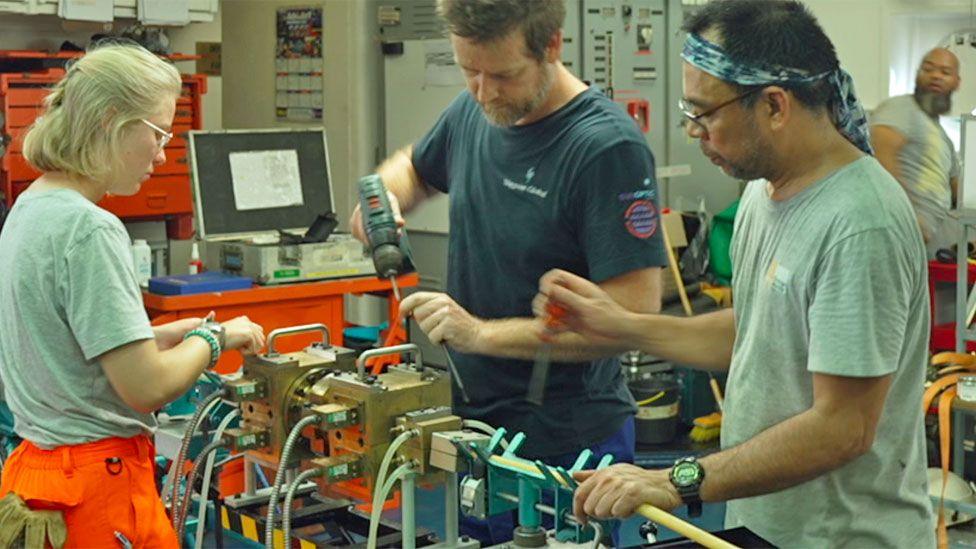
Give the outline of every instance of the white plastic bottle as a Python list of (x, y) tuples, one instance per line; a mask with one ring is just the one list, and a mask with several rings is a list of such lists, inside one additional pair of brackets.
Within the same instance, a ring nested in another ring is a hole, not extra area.
[(191, 255), (188, 270), (189, 274), (198, 274), (203, 272), (203, 264), (200, 258), (199, 248), (197, 242), (193, 242), (191, 248)]
[(146, 240), (142, 239), (138, 239), (133, 242), (132, 247), (133, 264), (137, 280), (141, 286), (147, 286), (152, 273), (152, 252)]

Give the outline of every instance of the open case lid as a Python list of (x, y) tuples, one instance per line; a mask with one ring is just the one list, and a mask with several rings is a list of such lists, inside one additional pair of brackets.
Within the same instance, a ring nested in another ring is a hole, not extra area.
[(285, 230), (303, 231), (322, 213), (335, 212), (326, 137), (324, 128), (304, 128), (300, 129), (271, 129), (204, 131), (189, 131), (189, 154), (194, 195), (194, 210), (197, 234), (202, 238), (215, 238)]

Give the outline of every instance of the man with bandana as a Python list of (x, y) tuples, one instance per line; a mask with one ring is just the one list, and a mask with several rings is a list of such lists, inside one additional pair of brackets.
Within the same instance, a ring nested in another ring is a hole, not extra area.
[(930, 260), (938, 249), (950, 247), (958, 241), (960, 231), (957, 223), (949, 217), (949, 210), (955, 205), (958, 187), (959, 162), (952, 143), (939, 123), (939, 116), (950, 113), (953, 93), (960, 87), (959, 62), (955, 55), (947, 49), (938, 48), (929, 52), (924, 58), (917, 72), (914, 94), (894, 97), (882, 103), (871, 115), (871, 138), (878, 161), (901, 183), (914, 207)]
[(680, 460), (669, 470), (646, 470), (628, 464), (579, 473), (574, 509), (580, 519), (629, 516), (644, 502), (669, 510), (686, 503), (692, 512), (704, 502), (727, 501), (726, 527), (745, 526), (779, 547), (934, 547), (935, 541), (931, 503), (927, 494), (926, 459), (921, 402), (927, 357), (928, 313), (924, 246), (910, 203), (896, 180), (871, 156), (866, 120), (854, 94), (850, 76), (841, 69), (833, 46), (809, 10), (796, 1), (727, 0), (708, 3), (686, 21), (682, 103), (688, 135), (699, 140), (701, 151), (727, 174), (750, 181), (741, 198), (732, 245), (734, 308), (689, 318), (639, 314), (624, 310), (591, 282), (561, 270), (543, 276), (533, 308), (540, 317), (551, 303), (565, 308), (564, 327), (602, 346), (643, 350), (656, 356), (728, 375), (719, 453)]

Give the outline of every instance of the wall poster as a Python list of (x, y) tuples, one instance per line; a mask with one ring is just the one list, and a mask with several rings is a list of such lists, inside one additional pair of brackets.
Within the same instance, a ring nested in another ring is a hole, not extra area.
[(276, 79), (276, 97), (275, 101), (276, 115), (280, 119), (313, 121), (322, 119), (323, 107), (323, 73), (322, 10), (319, 6), (306, 8), (283, 8), (277, 10), (277, 39), (275, 63)]

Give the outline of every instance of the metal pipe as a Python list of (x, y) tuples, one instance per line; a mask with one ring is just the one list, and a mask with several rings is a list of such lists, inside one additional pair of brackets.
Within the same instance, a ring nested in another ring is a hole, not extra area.
[(366, 379), (365, 369), (365, 361), (371, 358), (409, 352), (414, 353), (416, 364), (418, 369), (423, 369), (423, 362), (421, 353), (419, 347), (415, 344), (403, 344), (394, 346), (368, 350), (362, 353), (356, 360), (357, 372), (360, 382)]
[[(218, 440), (210, 443), (202, 449), (198, 455), (193, 467), (190, 475), (187, 480), (186, 488), (183, 495), (182, 503), (179, 507), (178, 515), (175, 518), (177, 524), (176, 529), (179, 540), (183, 540), (186, 528), (186, 523), (189, 513), (196, 480), (205, 466), (208, 455), (225, 446), (222, 440)], [(205, 494), (209, 490), (209, 486), (203, 486), (202, 489)]]
[(551, 506), (540, 503), (535, 504), (535, 509), (541, 513), (547, 514), (547, 515), (555, 517), (556, 513), (555, 508)]
[(285, 547), (291, 547), (291, 507), (296, 492), (305, 481), (313, 477), (326, 473), (324, 468), (306, 470), (300, 473), (294, 480), (286, 491), (282, 513), (282, 521), (283, 541)]
[(292, 449), (305, 427), (321, 420), (316, 416), (308, 416), (296, 423), (289, 433), (283, 446), (275, 478), (269, 498), (265, 528), (265, 548), (273, 549), (274, 516), (281, 488), (284, 482)]
[(403, 476), (401, 483), (402, 532), (402, 545), (403, 549), (416, 549), (415, 482), (415, 473), (409, 472)]
[(182, 470), (192, 439), (198, 426), (214, 407), (218, 406), (223, 393), (221, 388), (206, 397), (194, 413), (189, 422), (181, 442), (180, 448), (171, 466), (169, 475), (172, 479), (172, 490), (170, 500), (171, 522), (175, 530), (178, 526), (180, 508), (179, 487), (183, 477)]
[(520, 500), (519, 500), (518, 496), (506, 493), (500, 492), (495, 494), (497, 498), (502, 499), (508, 501), (512, 503), (518, 504)]
[(445, 487), (445, 543), (450, 544), (456, 543), (459, 537), (459, 518), (458, 513), (459, 505), (458, 484), (460, 478), (457, 472), (447, 474), (447, 481)]
[(275, 346), (275, 342), (278, 337), (286, 335), (290, 335), (312, 331), (319, 331), (323, 333), (323, 342), (327, 345), (331, 345), (329, 328), (324, 324), (318, 322), (314, 324), (310, 324), (290, 327), (273, 330), (267, 337), (267, 346), (268, 350), (265, 356), (273, 357), (278, 355)]

